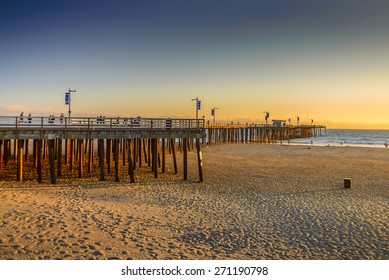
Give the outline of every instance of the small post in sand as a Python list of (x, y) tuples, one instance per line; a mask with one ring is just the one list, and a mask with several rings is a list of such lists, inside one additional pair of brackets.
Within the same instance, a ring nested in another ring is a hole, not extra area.
[(351, 179), (349, 178), (345, 178), (344, 181), (344, 188), (351, 188)]

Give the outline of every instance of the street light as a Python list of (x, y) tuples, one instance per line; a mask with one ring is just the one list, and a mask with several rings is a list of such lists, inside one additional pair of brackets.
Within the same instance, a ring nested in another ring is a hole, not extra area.
[(198, 111), (201, 110), (201, 100), (198, 99), (198, 97), (194, 98), (196, 99), (192, 99), (192, 101), (196, 101), (196, 119), (198, 119)]
[(76, 89), (73, 89), (73, 90), (69, 88), (69, 90), (65, 95), (65, 104), (69, 106), (68, 112), (69, 116), (69, 120), (71, 116), (71, 93), (75, 93), (76, 91)]
[(215, 124), (216, 110), (220, 108), (213, 107), (215, 108), (212, 108), (211, 113), (211, 114), (213, 117), (213, 123)]
[(265, 113), (265, 117), (266, 127), (268, 124), (268, 120), (270, 116), (270, 113), (266, 111), (262, 113)]

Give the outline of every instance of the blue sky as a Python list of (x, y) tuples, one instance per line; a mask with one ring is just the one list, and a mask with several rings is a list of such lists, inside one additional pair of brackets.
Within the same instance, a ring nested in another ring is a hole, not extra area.
[(389, 57), (389, 2), (378, 0), (369, 1), (349, 0), (337, 1), (295, 0), (253, 1), (249, 0), (145, 1), (120, 0), (102, 1), (4, 1), (0, 1), (0, 115), (28, 114), (41, 115), (67, 113), (63, 95), (69, 87), (78, 89), (72, 100), (72, 115), (170, 116), (193, 117), (195, 104), (190, 100), (198, 96), (204, 104), (200, 113), (209, 119), (211, 107), (219, 107), (217, 119), (262, 122), (265, 110), (271, 112), (271, 118), (294, 118), (299, 115), (302, 120), (312, 119), (335, 126), (389, 127), (389, 112), (386, 108), (389, 103), (388, 67)]

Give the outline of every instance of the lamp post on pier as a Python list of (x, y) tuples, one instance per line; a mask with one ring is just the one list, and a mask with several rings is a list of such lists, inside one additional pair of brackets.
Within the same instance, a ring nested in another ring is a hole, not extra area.
[(65, 93), (65, 104), (69, 106), (68, 112), (69, 118), (70, 120), (71, 114), (71, 93), (75, 93), (76, 91), (76, 89), (73, 89), (73, 90), (69, 88), (69, 91)]
[(270, 116), (270, 113), (266, 111), (264, 112), (265, 114), (265, 118), (266, 126), (268, 126), (268, 120)]
[(192, 99), (192, 101), (196, 101), (196, 119), (198, 119), (198, 111), (201, 110), (201, 99), (200, 101), (198, 97), (194, 98), (196, 99)]
[(211, 114), (213, 117), (213, 123), (215, 126), (216, 116), (216, 110), (220, 108), (213, 107), (215, 108), (212, 108), (211, 113)]

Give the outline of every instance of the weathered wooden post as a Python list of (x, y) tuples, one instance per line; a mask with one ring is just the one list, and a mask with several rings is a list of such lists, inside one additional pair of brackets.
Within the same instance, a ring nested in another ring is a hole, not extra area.
[[(141, 160), (142, 146), (143, 146), (143, 150), (145, 161), (145, 163), (148, 163), (149, 158), (148, 160), (147, 155), (146, 146), (147, 144), (146, 139), (143, 139), (143, 145), (142, 144), (142, 140), (140, 140), (140, 144), (139, 149), (140, 147), (139, 151), (140, 155), (140, 162)], [(141, 167), (141, 162), (139, 166)]]
[(162, 155), (162, 173), (165, 173), (165, 166), (166, 162), (165, 155), (165, 138), (162, 138), (162, 153), (161, 151)]
[(158, 178), (158, 144), (157, 139), (152, 139), (152, 148), (153, 166), (154, 178)]
[(62, 174), (62, 170), (61, 172), (62, 166), (62, 139), (58, 138), (60, 139), (57, 139), (57, 144), (58, 142), (57, 147), (58, 151), (57, 152), (57, 176), (61, 176)]
[[(139, 152), (138, 151), (139, 163), (139, 167), (142, 167), (142, 139), (137, 139), (136, 141), (138, 144), (138, 150)], [(136, 161), (135, 157), (134, 160), (135, 161)]]
[(203, 166), (202, 161), (202, 154), (200, 150), (200, 139), (198, 138), (196, 138), (196, 143), (197, 153), (198, 163), (199, 179), (200, 182), (203, 182), (203, 177), (202, 164)]
[(14, 147), (13, 156), (14, 160), (17, 160), (17, 153), (18, 143), (18, 139), (15, 139), (14, 142)]
[(66, 138), (65, 140), (65, 144), (64, 159), (64, 164), (67, 165), (68, 163), (68, 151), (69, 143), (69, 139)]
[(151, 139), (148, 139), (147, 149), (148, 159), (148, 167), (152, 166), (151, 165), (151, 159), (150, 161), (151, 155)]
[(119, 157), (120, 149), (120, 139), (115, 139), (114, 142), (115, 151), (114, 149), (115, 165), (115, 182), (120, 182), (120, 175), (119, 177), (120, 167)]
[(3, 161), (3, 141), (4, 140), (0, 139), (0, 171), (2, 171)]
[(351, 178), (345, 178), (344, 181), (344, 188), (351, 188)]
[(106, 151), (106, 157), (107, 169), (107, 173), (110, 174), (111, 170), (111, 159), (112, 143), (112, 139), (106, 139), (107, 146)]
[(44, 140), (40, 139), (38, 140), (37, 141), (36, 153), (37, 155), (37, 167), (38, 183), (42, 183), (42, 141)]
[(35, 169), (37, 166), (37, 152), (36, 154), (37, 150), (37, 141), (35, 138), (33, 141), (33, 162)]
[(79, 161), (78, 168), (78, 178), (82, 178), (83, 167), (84, 157), (84, 143), (83, 139), (79, 139), (78, 142), (78, 157)]
[[(130, 179), (131, 183), (135, 183), (134, 172), (133, 166), (133, 162), (131, 158), (132, 151), (131, 150), (131, 140), (129, 140), (128, 153), (128, 172), (130, 176)], [(136, 141), (136, 139), (135, 139), (132, 141)], [(134, 160), (135, 162), (135, 159)]]
[(188, 140), (187, 138), (183, 138), (183, 160), (184, 176), (184, 180), (188, 180), (188, 174), (187, 157), (187, 144)]
[(99, 161), (100, 177), (100, 181), (104, 181), (105, 180), (104, 175), (104, 139), (99, 139), (98, 142), (98, 153)]
[[(136, 170), (137, 158), (138, 152), (137, 154), (138, 147), (137, 142), (138, 142), (136, 137), (133, 141), (133, 170)], [(139, 163), (139, 167), (141, 167), (141, 163)], [(141, 138), (140, 140), (142, 140)]]
[(75, 141), (76, 140), (72, 139), (70, 141), (70, 148), (69, 155), (70, 153), (69, 165), (69, 169), (72, 170), (73, 170), (74, 159), (75, 145)]
[(24, 161), (26, 162), (28, 161), (29, 149), (29, 139), (25, 139), (24, 143), (25, 147), (25, 156)]
[(17, 181), (20, 181), (20, 183), (23, 179), (23, 150), (24, 140), (20, 139), (18, 139), (17, 143), (15, 140), (15, 145), (17, 145)]
[(4, 165), (7, 166), (11, 151), (11, 140), (5, 140), (4, 147)]
[(48, 148), (49, 158), (50, 170), (51, 180), (51, 184), (56, 184), (56, 179), (54, 161), (55, 161), (54, 148), (54, 143), (55, 139), (49, 139), (48, 142)]
[(93, 155), (94, 145), (94, 141), (93, 139), (89, 139), (88, 154), (88, 165), (87, 170), (89, 175), (90, 174), (92, 170), (93, 162)]
[(178, 173), (177, 166), (176, 154), (175, 149), (175, 138), (172, 138), (171, 140), (170, 138), (171, 148), (173, 160), (174, 170), (175, 174), (177, 174)]

